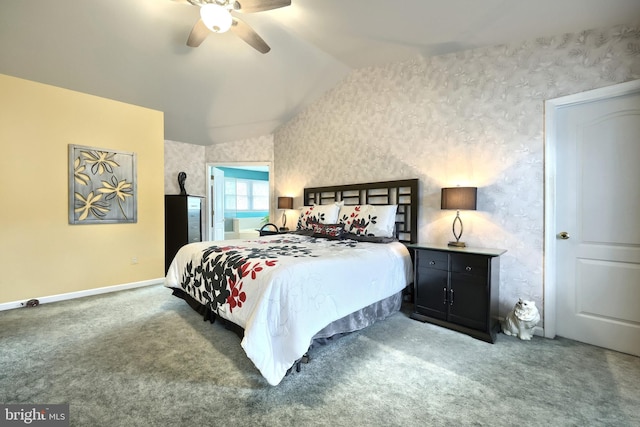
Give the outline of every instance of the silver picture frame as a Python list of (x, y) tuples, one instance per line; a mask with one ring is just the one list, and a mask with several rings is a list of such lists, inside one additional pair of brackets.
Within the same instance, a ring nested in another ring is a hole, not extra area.
[(137, 162), (136, 153), (73, 144), (69, 144), (68, 154), (69, 184), (68, 208), (69, 214), (69, 224), (97, 224), (120, 223), (137, 223)]

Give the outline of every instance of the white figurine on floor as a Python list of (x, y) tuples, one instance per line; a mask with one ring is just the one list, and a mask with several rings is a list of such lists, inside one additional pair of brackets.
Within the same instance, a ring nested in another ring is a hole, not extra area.
[(504, 334), (516, 336), (523, 340), (531, 340), (533, 334), (533, 330), (540, 320), (540, 315), (534, 301), (524, 300), (520, 298), (515, 305), (513, 310), (508, 314), (502, 324), (502, 330)]

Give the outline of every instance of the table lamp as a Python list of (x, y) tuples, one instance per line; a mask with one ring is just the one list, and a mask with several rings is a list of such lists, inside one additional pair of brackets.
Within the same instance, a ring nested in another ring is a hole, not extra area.
[(282, 227), (279, 229), (282, 231), (287, 231), (288, 229), (286, 226), (286, 210), (288, 209), (292, 209), (293, 207), (293, 198), (291, 197), (278, 197), (277, 202), (277, 208), (283, 210), (282, 217)]
[[(477, 196), (477, 187), (450, 187), (441, 189), (441, 209), (454, 209), (458, 211), (453, 222), (452, 228), (453, 234), (456, 240), (448, 242), (448, 246), (457, 247), (466, 247), (465, 243), (460, 241), (463, 231), (463, 224), (459, 214), (460, 210), (476, 210)], [(456, 223), (459, 223), (459, 233), (456, 232)]]

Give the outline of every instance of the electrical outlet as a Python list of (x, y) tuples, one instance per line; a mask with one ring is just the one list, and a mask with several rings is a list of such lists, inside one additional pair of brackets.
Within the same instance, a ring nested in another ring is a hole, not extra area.
[(132, 257), (131, 260), (131, 264), (138, 264), (138, 258), (136, 257)]

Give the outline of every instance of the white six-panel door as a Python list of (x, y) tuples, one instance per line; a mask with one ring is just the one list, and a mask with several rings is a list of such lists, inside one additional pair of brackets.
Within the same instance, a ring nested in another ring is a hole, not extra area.
[(547, 138), (548, 148), (546, 187), (549, 193), (545, 202), (555, 204), (546, 208), (547, 218), (546, 248), (548, 260), (547, 267), (556, 270), (547, 272), (545, 286), (555, 288), (555, 296), (550, 294), (554, 289), (547, 289), (545, 295), (551, 302), (544, 310), (555, 310), (555, 325), (546, 323), (554, 321), (554, 312), (545, 316), (545, 327), (561, 336), (631, 354), (640, 355), (640, 84), (632, 82), (603, 90), (599, 90), (547, 103), (547, 114), (553, 114), (553, 120), (547, 120), (548, 131), (553, 139)]

